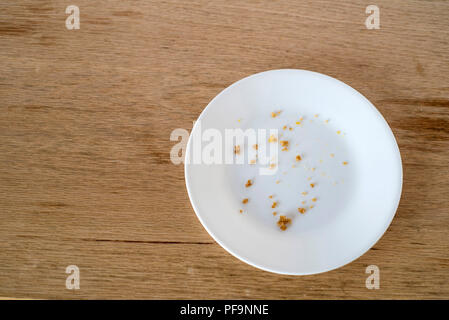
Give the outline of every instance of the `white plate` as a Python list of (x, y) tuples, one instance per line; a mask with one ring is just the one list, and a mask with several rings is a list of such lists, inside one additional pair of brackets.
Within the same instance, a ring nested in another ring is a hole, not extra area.
[[(193, 148), (202, 137), (198, 134), (212, 127), (223, 133), (225, 129), (240, 128), (277, 128), (283, 135), (281, 140), (289, 140), (289, 151), (279, 152), (279, 166), (275, 175), (259, 175), (259, 165), (196, 164), (186, 161), (185, 170), (186, 185), (192, 205), (200, 221), (212, 237), (226, 250), (244, 262), (267, 271), (284, 274), (303, 275), (325, 272), (342, 266), (361, 256), (378, 241), (391, 223), (399, 203), (402, 186), (402, 168), (399, 150), (391, 129), (376, 108), (360, 93), (338, 80), (318, 73), (301, 70), (274, 70), (256, 74), (238, 81), (218, 94), (203, 111), (193, 129), (187, 146), (186, 159), (191, 159)], [(281, 231), (277, 223), (280, 215), (285, 215), (293, 220), (285, 231)], [(247, 189), (244, 182), (253, 178), (254, 184)], [(282, 110), (279, 116), (271, 118), (271, 111)], [(299, 206), (308, 209), (304, 215), (298, 212)], [(271, 209), (273, 200), (278, 201), (277, 208)], [(301, 162), (294, 161), (297, 154), (302, 156)], [(291, 131), (282, 129), (284, 125), (292, 127)], [(243, 197), (249, 199), (248, 204), (242, 204)], [(313, 189), (309, 183), (317, 184)], [(279, 212), (275, 217), (273, 211)]]

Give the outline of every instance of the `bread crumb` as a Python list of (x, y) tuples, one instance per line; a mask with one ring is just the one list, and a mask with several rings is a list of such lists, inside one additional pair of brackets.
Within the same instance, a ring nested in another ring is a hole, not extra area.
[(238, 145), (236, 146), (234, 146), (234, 154), (240, 154), (240, 146)]
[(286, 217), (287, 216), (280, 216), (278, 221), (277, 223), (281, 230), (285, 231), (287, 229), (287, 225), (291, 223), (291, 219)]
[(275, 202), (277, 201), (273, 202), (272, 207), (273, 208), (275, 208), (277, 206), (277, 202)]
[(279, 114), (280, 116), (281, 111), (274, 111), (276, 112), (271, 112), (271, 117), (274, 118), (278, 116)]
[(288, 149), (289, 148), (286, 147), (282, 148), (282, 151), (288, 151)]
[(283, 128), (283, 130), (286, 130), (287, 129), (287, 125), (284, 125)]
[(344, 160), (343, 165), (347, 165), (349, 163), (345, 161)]
[(302, 159), (300, 155), (297, 155), (296, 158), (297, 163), (298, 161), (302, 161), (300, 160)]
[(311, 183), (310, 186), (312, 188), (314, 188), (315, 184), (313, 183)]
[(277, 212), (275, 212), (271, 213), (275, 216), (277, 215)]
[(302, 201), (301, 204), (304, 204), (302, 205), (306, 204), (306, 201)]
[(243, 205), (244, 204), (248, 203), (248, 198), (246, 198), (242, 200)]
[(292, 131), (294, 129), (291, 127), (289, 127), (289, 131)]
[(280, 182), (280, 180), (276, 180), (276, 184), (279, 184)]
[(319, 118), (317, 117), (320, 115), (316, 114), (314, 116), (315, 118)]
[(312, 205), (308, 207), (311, 209), (314, 208), (314, 205)]
[(307, 192), (302, 192), (302, 196), (303, 194), (304, 196), (308, 194)]
[(296, 124), (299, 125), (302, 123), (299, 121), (297, 121)]
[(240, 209), (239, 212), (242, 213), (244, 211)]
[(245, 187), (249, 187), (252, 186), (253, 183), (252, 180), (248, 180), (246, 184), (245, 183)]
[(273, 195), (270, 195), (269, 198), (272, 199), (273, 197)]
[(286, 147), (288, 147), (289, 143), (289, 142), (285, 140), (281, 140), (283, 141), (280, 141), (281, 146)]
[(306, 210), (305, 208), (300, 208), (302, 207), (298, 208), (298, 211), (302, 214), (303, 214), (307, 211)]
[(250, 161), (250, 164), (254, 165), (255, 163), (256, 165), (256, 160), (254, 159)]
[(254, 144), (253, 147), (255, 150), (258, 150), (258, 144)]
[(312, 201), (315, 202), (318, 200), (316, 198), (312, 198)]
[(269, 168), (272, 169), (274, 169), (276, 166), (277, 165), (273, 163), (271, 164), (270, 164)]
[(268, 142), (271, 142), (269, 143), (273, 142), (277, 142), (277, 138), (273, 135), (270, 135), (269, 140), (268, 138)]

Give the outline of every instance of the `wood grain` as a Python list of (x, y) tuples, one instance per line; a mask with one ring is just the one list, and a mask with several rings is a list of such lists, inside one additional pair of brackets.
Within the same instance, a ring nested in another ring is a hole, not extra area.
[[(2, 2), (0, 8), (0, 296), (15, 298), (268, 298), (272, 299), (373, 298), (449, 298), (448, 213), (449, 173), (449, 1), (385, 0), (374, 2), (380, 7), (381, 29), (368, 31), (364, 25), (366, 1), (159, 1), (26, 0)], [(182, 166), (173, 165), (169, 159), (171, 131), (176, 128), (189, 129), (206, 104), (221, 90), (238, 79), (257, 72), (279, 68), (300, 68), (324, 73), (342, 80), (360, 91), (377, 106), (392, 127), (401, 151), (404, 169), (403, 197), (395, 219), (383, 238), (365, 255), (345, 267), (327, 273), (304, 277), (282, 276), (257, 270), (232, 257), (210, 238), (193, 213), (185, 188)], [(79, 265), (81, 275), (81, 290), (73, 291), (65, 289), (65, 267), (71, 264)], [(381, 269), (381, 289), (372, 291), (365, 288), (365, 267), (373, 263)], [(65, 9), (71, 3), (80, 7), (81, 29), (68, 31), (65, 26)]]

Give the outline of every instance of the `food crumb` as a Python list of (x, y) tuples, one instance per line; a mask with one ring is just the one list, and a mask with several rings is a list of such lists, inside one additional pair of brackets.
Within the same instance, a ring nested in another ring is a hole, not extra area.
[(236, 146), (234, 146), (234, 154), (240, 154), (240, 146), (238, 145)]
[(292, 131), (294, 129), (291, 127), (289, 127), (289, 131)]
[(287, 129), (287, 125), (284, 125), (283, 128), (283, 130), (286, 130)]
[(245, 187), (249, 187), (252, 186), (253, 183), (252, 180), (248, 180), (246, 184), (245, 183)]
[(314, 188), (315, 184), (313, 183), (311, 183), (310, 186), (312, 188)]
[(317, 117), (320, 115), (316, 114), (314, 116), (315, 118), (319, 118)]
[(347, 165), (349, 163), (345, 161), (344, 160), (343, 165)]
[(312, 198), (312, 201), (315, 202), (318, 200), (316, 198)]
[(271, 213), (275, 216), (277, 215), (277, 212), (275, 212)]
[(339, 130), (338, 129), (337, 134), (340, 134), (342, 132)]
[(297, 155), (296, 158), (297, 163), (298, 161), (302, 161), (300, 160), (302, 159), (300, 155)]
[(273, 195), (270, 195), (269, 198), (272, 199), (273, 197)]
[(302, 201), (301, 204), (304, 204), (302, 205), (306, 204), (306, 201)]
[(281, 230), (283, 230), (283, 231), (287, 229), (287, 225), (291, 223), (291, 219), (286, 217), (287, 216), (280, 216), (278, 221), (277, 223)]
[(288, 149), (289, 148), (286, 147), (282, 148), (282, 151), (288, 151)]
[(246, 198), (242, 200), (243, 205), (244, 204), (248, 203), (248, 198)]
[(275, 202), (277, 201), (273, 202), (272, 207), (273, 208), (275, 208), (277, 206), (277, 202)]
[(274, 111), (276, 112), (271, 112), (271, 117), (274, 118), (278, 116), (279, 114), (280, 116), (281, 111)]
[(253, 164), (251, 165), (256, 164), (256, 160), (254, 159), (250, 161), (250, 164)]
[(312, 205), (308, 207), (311, 209), (314, 208), (314, 205)]
[(277, 165), (273, 163), (271, 164), (270, 164), (269, 168), (272, 169), (274, 169), (276, 166)]
[(302, 192), (302, 196), (303, 194), (304, 196), (308, 194), (307, 192)]
[(240, 209), (239, 212), (242, 213), (244, 211)]
[(270, 135), (269, 140), (268, 138), (268, 142), (271, 142), (269, 143), (273, 142), (277, 142), (277, 138), (273, 135)]
[(276, 180), (276, 184), (279, 184), (280, 182), (280, 180)]
[(303, 214), (307, 211), (306, 210), (305, 208), (300, 208), (302, 207), (298, 208), (298, 211), (302, 214)]
[(332, 153), (331, 152), (330, 157), (334, 157), (334, 154)]
[(255, 150), (258, 150), (258, 144), (254, 144), (253, 147)]

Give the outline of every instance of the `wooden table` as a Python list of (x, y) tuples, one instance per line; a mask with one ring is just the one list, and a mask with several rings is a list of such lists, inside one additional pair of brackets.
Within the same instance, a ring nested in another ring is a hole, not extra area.
[[(449, 207), (448, 203), (449, 185), (449, 1), (342, 1), (319, 0), (311, 1), (133, 1), (105, 0), (41, 1), (23, 0), (1, 2), (0, 10), (0, 296), (14, 298), (143, 298), (173, 299), (258, 298), (278, 299), (365, 298), (449, 298)], [(212, 240), (195, 216), (186, 193), (183, 166), (171, 164), (169, 154), (171, 146), (170, 133), (176, 128), (191, 129), (192, 123), (211, 99), (225, 87), (246, 76), (266, 69), (295, 68), (312, 70), (333, 76), (356, 88), (376, 105), (393, 129), (401, 151), (404, 169), (404, 183), (401, 203), (393, 223), (380, 241), (362, 257), (343, 268), (322, 274), (302, 277), (276, 275), (258, 270), (234, 258)], [(365, 268), (372, 263), (380, 268), (380, 290), (367, 290)], [(365, 7), (375, 3), (380, 9), (380, 29), (367, 30)], [(68, 30), (65, 25), (67, 5), (76, 4), (80, 10), (80, 29)], [(66, 290), (67, 265), (80, 267), (80, 290)]]

